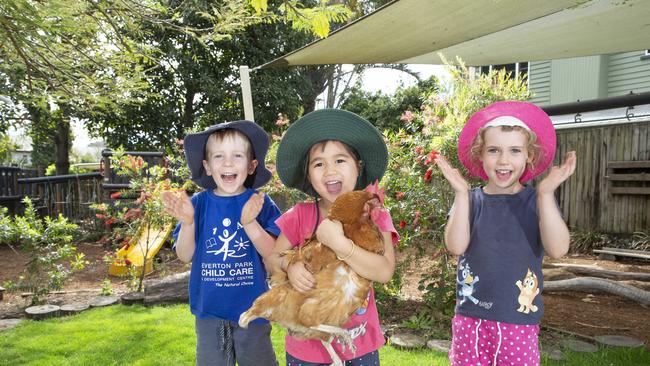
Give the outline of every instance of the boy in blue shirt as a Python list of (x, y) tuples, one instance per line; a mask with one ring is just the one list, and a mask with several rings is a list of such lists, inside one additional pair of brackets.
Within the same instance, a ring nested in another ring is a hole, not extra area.
[(275, 240), (280, 231), (274, 222), (282, 213), (268, 196), (254, 190), (268, 182), (272, 174), (264, 167), (264, 159), (268, 149), (268, 136), (262, 128), (250, 121), (236, 121), (215, 125), (202, 132), (187, 135), (184, 140), (185, 154), (192, 176), (192, 180), (206, 190), (190, 198), (184, 193), (163, 192), (162, 198), (168, 212), (180, 221), (174, 231), (175, 249), (178, 256), (184, 262), (192, 262), (189, 287), (190, 308), (196, 319), (195, 323), (197, 340), (196, 365), (235, 366), (235, 361), (241, 366), (264, 365), (278, 365), (270, 339), (271, 325), (265, 320), (254, 321), (248, 329), (240, 328), (237, 323), (240, 314), (249, 308), (257, 297), (267, 290), (266, 271), (261, 260), (272, 252)]

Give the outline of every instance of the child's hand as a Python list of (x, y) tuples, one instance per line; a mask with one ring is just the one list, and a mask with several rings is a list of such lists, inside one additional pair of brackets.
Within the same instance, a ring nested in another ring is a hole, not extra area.
[(456, 193), (466, 193), (470, 188), (470, 186), (457, 169), (453, 168), (446, 159), (442, 156), (438, 155), (434, 160), (439, 168)]
[(566, 154), (564, 163), (560, 166), (553, 166), (550, 170), (549, 174), (540, 182), (537, 188), (539, 194), (544, 194), (553, 193), (558, 186), (566, 180), (574, 173), (576, 166), (576, 156), (575, 151), (571, 151)]
[(324, 219), (318, 227), (316, 231), (316, 235), (319, 242), (329, 247), (336, 252), (337, 251), (336, 244), (343, 242), (348, 246), (349, 246), (344, 234), (342, 224), (339, 222), (328, 219)]
[(300, 262), (296, 262), (289, 265), (287, 269), (287, 276), (293, 288), (302, 293), (307, 292), (315, 288), (316, 283), (314, 278), (312, 274), (305, 268), (304, 263)]
[(240, 219), (240, 223), (243, 225), (246, 225), (254, 221), (261, 211), (264, 203), (264, 193), (258, 192), (253, 194), (243, 207)]
[(163, 191), (161, 194), (161, 198), (165, 207), (165, 211), (184, 224), (189, 225), (194, 224), (194, 208), (190, 199), (184, 191), (180, 191), (177, 193), (170, 191)]

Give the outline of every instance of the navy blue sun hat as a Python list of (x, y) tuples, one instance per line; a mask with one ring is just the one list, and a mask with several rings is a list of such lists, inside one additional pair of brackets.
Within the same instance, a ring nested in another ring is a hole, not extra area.
[(216, 188), (216, 183), (212, 176), (208, 176), (203, 166), (203, 161), (205, 158), (205, 146), (210, 135), (221, 130), (231, 129), (236, 130), (244, 134), (248, 139), (253, 150), (254, 159), (257, 159), (258, 164), (254, 173), (246, 179), (245, 186), (248, 188), (258, 188), (266, 184), (271, 178), (271, 173), (265, 166), (265, 158), (269, 145), (269, 138), (266, 132), (258, 125), (252, 121), (245, 120), (226, 122), (212, 126), (201, 132), (189, 134), (184, 138), (184, 146), (185, 154), (188, 166), (191, 172), (191, 180), (208, 191)]

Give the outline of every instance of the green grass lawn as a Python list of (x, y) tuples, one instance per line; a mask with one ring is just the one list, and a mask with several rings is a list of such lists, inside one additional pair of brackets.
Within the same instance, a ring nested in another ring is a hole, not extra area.
[[(128, 307), (120, 305), (90, 310), (76, 316), (36, 322), (27, 320), (14, 329), (0, 332), (0, 365), (91, 365), (95, 366), (114, 365), (194, 365), (195, 340), (193, 318), (186, 305), (147, 308), (139, 306)], [(650, 365), (650, 353), (644, 349), (628, 350), (613, 348), (604, 348), (594, 354), (567, 353), (567, 362), (555, 362), (543, 359), (541, 365), (582, 365), (587, 366), (608, 365)], [(445, 354), (428, 350), (406, 351), (387, 346), (380, 350), (381, 363), (386, 366), (449, 365)], [(284, 366), (284, 330), (275, 326), (272, 335), (280, 364)]]

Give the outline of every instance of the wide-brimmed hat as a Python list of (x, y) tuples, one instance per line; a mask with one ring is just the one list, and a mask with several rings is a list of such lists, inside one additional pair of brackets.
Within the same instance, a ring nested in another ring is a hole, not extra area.
[(388, 162), (388, 152), (383, 137), (377, 129), (365, 119), (351, 112), (337, 109), (322, 109), (307, 114), (294, 122), (284, 134), (279, 145), (276, 158), (276, 169), (281, 180), (286, 186), (296, 188), (306, 193), (316, 195), (307, 180), (305, 165), (310, 148), (316, 143), (328, 140), (336, 140), (344, 143), (355, 151), (361, 161), (359, 176), (355, 189), (362, 189), (376, 180), (380, 180), (384, 173)]
[(488, 124), (496, 126), (505, 125), (513, 126), (518, 125), (528, 129), (534, 133), (541, 148), (541, 155), (538, 163), (531, 168), (527, 168), (519, 179), (523, 183), (536, 177), (548, 168), (554, 158), (556, 147), (556, 136), (554, 127), (548, 115), (539, 107), (529, 102), (513, 101), (502, 101), (493, 103), (473, 114), (465, 125), (460, 134), (458, 142), (458, 155), (459, 159), (472, 175), (488, 180), (487, 176), (480, 161), (473, 160), (470, 152), (473, 141), (481, 128)]
[(269, 145), (269, 138), (265, 131), (258, 125), (252, 121), (240, 120), (241, 121), (226, 122), (214, 125), (203, 131), (198, 133), (188, 134), (184, 140), (184, 147), (187, 163), (191, 172), (191, 179), (197, 184), (207, 190), (215, 189), (216, 183), (212, 176), (208, 176), (203, 166), (203, 161), (205, 158), (205, 147), (209, 136), (217, 131), (228, 129), (232, 129), (242, 132), (249, 140), (253, 150), (254, 158), (258, 160), (258, 164), (255, 171), (252, 176), (247, 179), (245, 185), (249, 188), (259, 188), (268, 182), (271, 177), (271, 173), (265, 166), (265, 158)]

